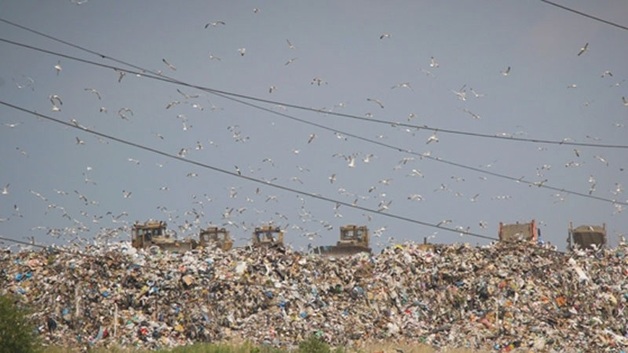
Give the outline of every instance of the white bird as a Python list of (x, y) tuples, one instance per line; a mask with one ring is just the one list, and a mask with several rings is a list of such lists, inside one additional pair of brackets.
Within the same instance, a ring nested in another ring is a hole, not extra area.
[(428, 139), (426, 143), (427, 144), (428, 144), (432, 142), (439, 142), (439, 140), (437, 136), (436, 137), (436, 133), (433, 133)]
[(76, 144), (80, 145), (84, 145), (86, 143), (78, 137), (76, 137)]
[(84, 90), (91, 93), (95, 94), (98, 98), (100, 100), (101, 100), (101, 96), (99, 92), (95, 89), (91, 88), (85, 88)]
[(52, 110), (57, 112), (61, 110), (60, 108), (62, 104), (63, 104), (60, 96), (55, 94), (49, 96), (50, 101), (52, 104), (53, 105)]
[(439, 63), (437, 62), (436, 61), (434, 57), (432, 56), (430, 60), (430, 67), (433, 68), (437, 68), (439, 67)]
[(481, 117), (477, 114), (476, 114), (469, 110), (465, 108), (465, 109), (462, 110), (467, 113), (473, 117), (474, 119), (479, 120)]
[(243, 55), (244, 57), (246, 50), (246, 48), (239, 48), (238, 51), (242, 57)]
[(381, 39), (390, 38), (391, 36), (391, 35), (387, 33), (382, 33), (384, 34), (381, 34), (379, 38)]
[(458, 91), (452, 90), (451, 90), (458, 98), (459, 99), (463, 101), (466, 101), (466, 85), (465, 83)]
[(372, 98), (368, 98), (365, 100), (376, 103), (377, 104), (383, 109), (384, 107), (383, 103), (380, 100)]
[(511, 70), (511, 68), (509, 65), (505, 70), (501, 71), (501, 74), (504, 76), (508, 76)]
[(23, 123), (19, 122), (17, 123), (4, 123), (4, 125), (10, 128), (14, 128), (20, 125), (21, 124)]
[(219, 25), (225, 25), (227, 24), (223, 21), (212, 21), (214, 22), (210, 22), (206, 24), (205, 24), (204, 28), (206, 29), (210, 26), (215, 27)]
[(54, 67), (55, 71), (56, 69), (57, 76), (59, 75), (62, 70), (62, 67), (59, 60), (58, 62)]
[(175, 66), (173, 65), (168, 61), (164, 58), (163, 57), (162, 62), (165, 64), (172, 70), (175, 71), (177, 70)]
[(289, 41), (291, 40), (286, 39), (286, 41), (288, 45), (289, 49), (295, 49), (295, 46)]
[(588, 49), (588, 47), (589, 43), (587, 42), (580, 50), (577, 55), (578, 56), (580, 56), (585, 53)]
[(335, 182), (336, 178), (336, 174), (335, 173), (331, 175), (328, 178), (330, 182), (331, 183), (333, 184)]
[(209, 59), (212, 60), (216, 60), (221, 61), (221, 58), (213, 55), (214, 54), (209, 53)]
[(298, 59), (297, 57), (293, 58), (292, 58), (288, 60), (285, 64), (285, 66), (286, 66), (292, 63)]
[(125, 120), (129, 120), (127, 113), (131, 115), (129, 116), (133, 116), (134, 115), (132, 110), (129, 108), (123, 107), (118, 110), (118, 114), (121, 118)]
[(624, 96), (622, 96), (623, 105), (626, 106), (628, 106), (628, 99)]
[(315, 133), (311, 133), (309, 136), (307, 143), (309, 144), (315, 139), (317, 135)]
[(401, 82), (403, 83), (399, 83), (394, 86), (391, 87), (391, 89), (398, 88), (407, 88), (411, 90), (412, 91), (414, 91), (410, 85), (410, 83), (408, 82)]
[(2, 189), (2, 192), (1, 190), (0, 194), (4, 195), (8, 195), (9, 193), (9, 188), (10, 184), (6, 184)]

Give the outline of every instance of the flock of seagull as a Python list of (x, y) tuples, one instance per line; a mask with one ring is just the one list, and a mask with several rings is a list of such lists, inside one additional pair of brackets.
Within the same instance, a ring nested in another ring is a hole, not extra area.
[[(305, 196), (297, 194), (300, 206), (296, 209), (298, 220), (286, 214), (271, 211), (274, 207), (269, 204), (280, 202), (281, 197), (259, 187), (251, 194), (241, 195), (242, 186), (237, 184), (228, 188), (228, 199), (240, 201), (226, 207), (220, 215), (219, 224), (247, 232), (259, 225), (244, 216), (253, 211), (256, 219), (269, 218), (312, 242), (323, 237), (322, 230), (331, 231), (334, 227), (333, 222), (316, 217), (309, 208)], [(46, 214), (55, 211), (70, 222), (67, 227), (58, 228), (37, 226), (32, 229), (45, 231), (48, 235), (79, 244), (89, 242), (83, 234), (91, 231), (90, 224), (99, 224), (107, 220), (118, 227), (101, 227), (94, 238), (105, 241), (127, 233), (131, 224), (129, 217), (130, 210), (110, 211), (103, 215), (89, 214), (86, 208), (80, 211), (81, 218), (73, 214), (64, 206), (53, 202), (43, 193), (33, 190), (28, 191), (46, 205)], [(165, 219), (175, 226), (181, 235), (202, 227), (207, 220), (205, 207), (214, 200), (214, 196), (205, 193), (201, 195), (191, 195), (191, 209), (181, 214), (163, 205), (157, 207)], [(386, 177), (378, 180), (363, 193), (350, 192), (344, 186), (338, 186), (337, 192), (355, 206), (361, 205), (368, 200), (374, 200), (376, 212), (391, 213), (394, 199), (389, 198), (386, 190), (394, 181), (395, 177)], [(185, 105), (205, 113), (205, 108), (198, 102), (203, 96), (176, 89), (180, 97), (164, 103), (164, 112), (170, 113)], [(260, 175), (261, 168), (276, 168), (273, 158), (260, 156), (261, 166), (234, 166), (232, 172), (239, 177)], [(344, 159), (347, 168), (356, 168), (360, 163), (368, 164), (379, 158), (371, 153), (344, 154), (340, 153), (334, 156)], [(393, 170), (411, 169), (403, 175), (408, 178), (425, 178), (425, 173), (418, 168), (414, 157), (402, 157)], [(74, 197), (85, 206), (98, 205), (98, 201), (89, 199), (78, 187), (71, 192), (54, 189), (54, 193), (63, 197)], [(451, 91), (458, 100), (479, 99), (486, 95), (466, 85)], [(219, 146), (212, 141), (204, 142), (197, 140), (194, 146), (181, 146), (176, 155), (183, 159), (189, 158), (191, 153), (201, 151), (208, 145)], [(233, 143), (247, 143), (251, 138), (240, 125), (229, 125), (227, 130)], [(49, 98), (52, 114), (61, 114), (64, 102), (58, 94), (51, 94)], [(36, 80), (24, 75), (20, 80), (14, 79), (16, 88), (35, 90)], [(434, 70), (443, 70), (435, 57), (431, 56), (426, 62), (426, 68), (420, 70), (427, 75), (433, 75)], [(117, 110), (117, 116), (122, 120), (130, 122), (136, 117), (131, 107), (122, 107)], [(460, 225), (454, 227), (465, 233), (475, 227), (486, 230), (489, 226), (487, 220), (478, 220), (476, 226)], [(547, 181), (545, 174), (552, 166), (544, 165), (536, 169), (539, 180), (535, 185), (542, 187)], [(194, 127), (182, 112), (175, 115), (183, 131), (190, 131)], [(83, 174), (84, 185), (97, 186), (91, 167), (87, 166)], [(432, 192), (447, 192), (458, 197), (465, 196), (462, 192), (454, 190), (444, 182)], [(406, 199), (412, 202), (422, 202), (428, 197), (414, 191), (408, 193)], [(228, 25), (225, 21), (215, 20), (204, 24), (203, 29), (210, 30)], [(333, 202), (333, 218), (343, 218), (343, 203)], [(365, 97), (367, 103), (384, 110), (385, 103), (377, 97)], [(95, 88), (85, 86), (84, 91), (103, 103), (103, 95)], [(424, 142), (425, 145), (439, 144), (439, 131), (433, 131)], [(392, 85), (390, 89), (405, 89), (414, 92), (411, 82), (405, 81)], [(24, 217), (16, 203), (11, 216), (0, 218), (0, 222), (8, 222), (10, 217)], [(327, 182), (335, 186), (339, 183), (340, 171), (327, 175)], [(310, 132), (304, 145), (312, 145), (318, 142), (320, 134)], [(597, 179), (592, 174), (588, 180), (590, 196), (596, 192)], [(381, 239), (386, 233), (386, 226), (380, 226), (372, 231), (376, 239)], [(52, 67), (57, 77), (63, 77), (62, 63), (59, 59)], [(178, 68), (167, 58), (162, 58), (163, 66), (172, 73)], [(316, 75), (309, 83), (314, 86), (324, 86), (329, 83)], [(455, 222), (449, 218), (434, 223), (436, 228), (447, 227)], [(137, 193), (123, 188), (120, 195), (124, 199), (132, 199)], [(11, 183), (6, 183), (0, 193), (0, 197), (8, 197), (11, 193)], [(288, 177), (289, 182), (304, 185), (303, 177), (296, 175)], [(506, 77), (513, 73), (511, 65), (495, 72)], [(481, 120), (480, 115), (464, 107), (462, 111), (475, 120)], [(618, 181), (612, 191), (617, 197), (623, 193), (623, 186)], [(585, 43), (576, 54), (579, 58), (589, 51), (589, 43)], [(473, 196), (465, 198), (473, 204), (482, 198), (481, 194), (473, 192)], [(122, 84), (126, 73), (116, 69), (117, 83)], [(291, 54), (283, 66), (297, 63), (298, 57)], [(11, 129), (19, 128), (21, 122), (8, 122), (3, 125)], [(126, 161), (141, 168), (141, 161), (133, 156)], [(491, 200), (508, 200), (511, 195), (492, 195)], [(269, 178), (257, 177), (267, 184), (273, 184), (279, 177)], [(391, 33), (381, 33), (379, 40), (393, 40)], [(608, 167), (609, 162), (600, 155), (594, 155), (595, 159)], [(87, 145), (84, 139), (76, 135), (75, 144), (79, 146)], [(237, 48), (237, 56), (249, 55), (245, 47)], [(465, 177), (451, 176), (451, 180), (456, 183), (464, 183)], [(564, 167), (578, 167), (582, 162), (570, 161)], [(167, 193), (172, 187), (163, 184), (158, 191)], [(297, 48), (290, 40), (285, 39), (289, 51)], [(557, 202), (565, 200), (565, 193), (556, 193)], [(310, 171), (311, 166), (304, 167), (298, 166), (299, 172), (305, 173)], [(193, 171), (186, 174), (186, 178), (197, 178), (199, 174)], [(269, 85), (268, 94), (274, 94), (277, 89), (276, 85)], [(166, 140), (162, 132), (152, 132), (160, 140)], [(108, 108), (101, 106), (97, 112), (108, 115)], [(209, 60), (223, 61), (222, 59), (209, 53)], [(72, 123), (78, 127), (88, 129), (73, 118)], [(336, 131), (335, 136), (339, 139), (347, 138), (341, 133)], [(606, 70), (601, 77), (612, 77), (612, 73)], [(301, 149), (295, 148), (291, 152), (296, 155), (301, 154)], [(211, 112), (223, 110), (212, 104)], [(623, 205), (616, 206), (617, 213), (623, 211)], [(624, 106), (628, 106), (628, 99), (621, 97)], [(378, 240), (377, 246), (386, 246), (382, 240)], [(367, 220), (371, 221), (372, 215), (364, 214)], [(579, 151), (574, 149), (576, 158), (580, 157)], [(417, 116), (410, 114), (408, 122)], [(395, 237), (389, 237), (388, 242), (395, 241)]]

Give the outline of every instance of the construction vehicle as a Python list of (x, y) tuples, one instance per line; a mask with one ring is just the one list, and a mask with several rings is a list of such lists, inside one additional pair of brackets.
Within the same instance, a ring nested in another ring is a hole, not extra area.
[(568, 241), (568, 249), (572, 250), (576, 248), (581, 250), (585, 250), (589, 249), (594, 250), (598, 250), (606, 246), (607, 240), (605, 222), (602, 226), (590, 225), (583, 225), (573, 228), (572, 222), (570, 222), (567, 243)]
[(322, 246), (314, 249), (313, 253), (328, 256), (348, 256), (363, 252), (371, 254), (372, 250), (369, 246), (369, 232), (367, 226), (348, 225), (340, 226), (340, 238), (335, 246)]
[(209, 247), (214, 246), (224, 251), (228, 251), (232, 249), (233, 245), (233, 241), (230, 235), (229, 231), (224, 228), (220, 228), (216, 226), (209, 226), (209, 227), (201, 231), (199, 237), (199, 242), (201, 246), (205, 247)]
[(132, 227), (132, 246), (139, 249), (146, 249), (152, 246), (156, 246), (164, 250), (172, 252), (183, 252), (188, 250), (195, 249), (198, 245), (198, 241), (191, 239), (181, 240), (175, 239), (176, 233), (167, 229), (167, 222), (150, 220), (144, 223), (136, 222)]
[(500, 221), (499, 228), (499, 240), (505, 242), (516, 242), (525, 241), (533, 243), (537, 243), (540, 239), (540, 231), (535, 220), (530, 221), (532, 222), (524, 223), (505, 224)]
[(263, 225), (254, 229), (252, 241), (254, 247), (271, 247), (276, 246), (283, 247), (284, 243), (284, 232), (279, 227), (275, 227), (270, 225)]

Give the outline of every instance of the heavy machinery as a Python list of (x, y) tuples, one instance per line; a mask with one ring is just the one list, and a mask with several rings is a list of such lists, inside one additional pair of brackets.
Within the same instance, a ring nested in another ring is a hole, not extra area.
[(499, 240), (504, 242), (508, 242), (527, 241), (535, 244), (539, 241), (540, 237), (540, 230), (538, 229), (536, 221), (532, 220), (531, 222), (525, 223), (503, 224), (505, 223), (500, 222), (499, 227)]
[(201, 231), (199, 237), (199, 242), (201, 246), (205, 247), (209, 247), (214, 246), (224, 251), (228, 251), (232, 249), (233, 245), (233, 241), (230, 235), (229, 231), (224, 228), (220, 228), (216, 226), (209, 226), (209, 227)]
[(284, 243), (284, 232), (279, 227), (275, 227), (270, 225), (263, 225), (254, 229), (252, 241), (253, 247), (271, 247), (276, 246), (283, 247)]
[(163, 250), (167, 250), (173, 252), (178, 252), (190, 250), (196, 248), (198, 245), (198, 241), (191, 239), (181, 240), (175, 239), (173, 234), (167, 230), (167, 222), (150, 220), (144, 223), (136, 222), (132, 227), (132, 246), (136, 248), (149, 248), (152, 246), (157, 246)]
[(606, 246), (607, 240), (605, 222), (602, 226), (590, 225), (583, 225), (573, 228), (572, 222), (570, 222), (567, 242), (568, 244), (568, 249), (576, 249), (585, 250), (589, 249), (596, 250), (600, 249)]
[(348, 225), (340, 226), (340, 238), (335, 246), (323, 246), (316, 248), (313, 253), (328, 256), (348, 256), (363, 252), (371, 254), (372, 250), (369, 246), (369, 232), (367, 226)]

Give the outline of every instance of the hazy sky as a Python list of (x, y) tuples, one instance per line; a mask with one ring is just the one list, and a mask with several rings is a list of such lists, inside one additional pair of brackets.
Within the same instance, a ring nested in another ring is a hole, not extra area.
[[(286, 229), (286, 241), (297, 248), (335, 243), (341, 224), (365, 224), (372, 230), (374, 248), (405, 241), (460, 242), (484, 245), (497, 236), (498, 224), (538, 220), (545, 239), (564, 249), (569, 224), (606, 224), (612, 246), (628, 229), (628, 101), (628, 31), (537, 1), (84, 1), (0, 1), (0, 101), (44, 116), (39, 116), (0, 103), (0, 236), (21, 240), (34, 236), (37, 242), (61, 244), (118, 229), (119, 239), (128, 239), (128, 225), (151, 218), (165, 220), (183, 238), (210, 224), (226, 225), (241, 246), (247, 242), (255, 225), (272, 222)], [(563, 1), (564, 5), (624, 26), (628, 18), (627, 1)], [(239, 95), (227, 99), (211, 89)], [(508, 135), (524, 141), (491, 138)], [(460, 235), (455, 229), (468, 230), (472, 235)], [(37, 51), (8, 41), (53, 52)]]

